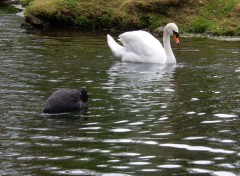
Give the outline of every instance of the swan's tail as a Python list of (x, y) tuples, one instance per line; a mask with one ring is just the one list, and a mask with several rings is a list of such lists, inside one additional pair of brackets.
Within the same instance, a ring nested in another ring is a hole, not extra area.
[(107, 35), (107, 41), (108, 45), (110, 48), (114, 56), (121, 59), (122, 58), (122, 54), (124, 47), (120, 45), (108, 34)]

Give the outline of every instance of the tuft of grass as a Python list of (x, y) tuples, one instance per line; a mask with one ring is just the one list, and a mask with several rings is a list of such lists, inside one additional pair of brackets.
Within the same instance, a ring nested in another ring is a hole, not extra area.
[(201, 34), (206, 32), (212, 25), (210, 21), (202, 17), (199, 17), (195, 19), (190, 23), (190, 26), (189, 31), (193, 33), (201, 33)]

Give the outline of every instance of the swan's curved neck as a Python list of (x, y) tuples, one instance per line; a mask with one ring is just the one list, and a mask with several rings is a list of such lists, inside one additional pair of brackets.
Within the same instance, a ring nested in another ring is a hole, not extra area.
[(176, 63), (176, 60), (171, 47), (170, 40), (170, 34), (165, 30), (164, 29), (163, 39), (163, 43), (167, 58), (167, 61), (165, 61), (169, 64), (173, 64)]

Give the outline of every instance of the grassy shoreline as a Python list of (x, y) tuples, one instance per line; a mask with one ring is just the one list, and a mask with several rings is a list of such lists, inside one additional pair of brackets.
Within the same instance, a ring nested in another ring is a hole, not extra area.
[(24, 0), (28, 4), (25, 13), (25, 21), (31, 23), (37, 27), (73, 27), (94, 30), (101, 30), (105, 29), (110, 30), (130, 30), (147, 28), (152, 31), (156, 29), (157, 27), (162, 26), (169, 22), (174, 22), (178, 24), (182, 32), (201, 33), (216, 35), (236, 36), (240, 36), (240, 0), (169, 0), (139, 0), (135, 1), (131, 0), (107, 0), (103, 1), (91, 0)]

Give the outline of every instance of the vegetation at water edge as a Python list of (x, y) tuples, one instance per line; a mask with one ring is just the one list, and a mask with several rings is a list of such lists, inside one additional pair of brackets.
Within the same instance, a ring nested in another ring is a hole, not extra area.
[(102, 1), (92, 0), (25, 0), (27, 7), (25, 15), (26, 21), (31, 23), (38, 27), (75, 27), (87, 29), (94, 29), (129, 30), (146, 28), (153, 30), (160, 26), (164, 26), (167, 22), (174, 22), (178, 24), (182, 32), (201, 33), (208, 33), (216, 35), (235, 35), (240, 36), (240, 0), (136, 0), (106, 0)]

